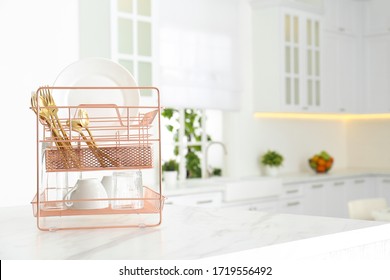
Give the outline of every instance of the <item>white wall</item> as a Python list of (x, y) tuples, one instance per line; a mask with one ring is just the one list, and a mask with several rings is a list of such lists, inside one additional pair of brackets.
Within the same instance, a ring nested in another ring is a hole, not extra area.
[(30, 95), (32, 91), (45, 84), (51, 85), (60, 71), (67, 65), (78, 59), (78, 14), (77, 1), (61, 0), (54, 1), (50, 0), (0, 0), (0, 33), (1, 37), (0, 50), (0, 88), (2, 100), (0, 113), (2, 126), (0, 161), (0, 169), (2, 181), (0, 189), (0, 206), (5, 206), (23, 204), (29, 204), (35, 193), (36, 184), (35, 129), (35, 114), (29, 109), (30, 103)]
[(240, 10), (240, 34), (241, 48), (240, 52), (241, 64), (237, 72), (243, 82), (243, 87), (240, 112), (233, 112), (225, 113), (224, 136), (228, 149), (227, 172), (229, 176), (248, 176), (261, 174), (258, 162), (259, 157), (269, 149), (277, 150), (285, 156), (285, 162), (280, 172), (287, 173), (309, 170), (307, 161), (310, 156), (323, 150), (327, 150), (335, 159), (334, 168), (342, 168), (347, 166), (346, 124), (342, 121), (310, 120), (276, 119), (254, 119), (253, 114), (253, 80), (257, 78), (252, 75), (251, 23), (251, 10), (247, 1), (241, 1)]
[(390, 168), (390, 120), (366, 120), (364, 121), (360, 120), (358, 121), (352, 121), (348, 124), (347, 135), (348, 147), (347, 145), (348, 159), (348, 165), (352, 167)]

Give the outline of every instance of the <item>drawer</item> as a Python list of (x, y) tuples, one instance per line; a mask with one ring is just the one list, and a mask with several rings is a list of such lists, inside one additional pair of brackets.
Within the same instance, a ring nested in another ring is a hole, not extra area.
[(166, 201), (165, 202), (166, 205), (181, 205), (186, 206), (207, 207), (211, 207), (220, 206), (222, 202), (222, 192), (212, 192), (208, 193), (198, 194), (188, 195), (184, 195), (172, 196), (168, 197)]
[(303, 212), (303, 207), (304, 199), (302, 198), (293, 198), (289, 199), (284, 199), (279, 202), (279, 213), (298, 214), (302, 214)]
[(300, 185), (287, 185), (283, 186), (283, 191), (281, 197), (286, 199), (294, 197), (299, 197), (303, 195), (303, 187)]

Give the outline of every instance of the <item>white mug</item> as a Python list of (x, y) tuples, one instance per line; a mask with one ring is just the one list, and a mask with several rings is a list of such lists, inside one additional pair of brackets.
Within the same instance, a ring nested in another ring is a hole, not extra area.
[[(66, 194), (64, 198), (66, 206), (70, 208), (77, 209), (100, 209), (109, 207), (107, 200), (92, 200), (95, 199), (108, 199), (107, 193), (104, 187), (98, 179), (94, 178), (88, 178), (86, 179), (79, 179), (74, 187)], [(73, 200), (86, 200), (84, 201), (71, 201)]]
[[(113, 176), (103, 176), (101, 182), (105, 189), (107, 194), (108, 198), (112, 198), (114, 197), (113, 182)], [(111, 201), (108, 202), (111, 204)]]

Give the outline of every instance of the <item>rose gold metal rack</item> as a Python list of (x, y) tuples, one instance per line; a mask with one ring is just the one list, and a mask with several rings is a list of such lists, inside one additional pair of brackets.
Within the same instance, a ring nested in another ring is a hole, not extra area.
[[(55, 133), (48, 123), (43, 121), (42, 116), (38, 112), (36, 120), (37, 138), (36, 144), (37, 154), (37, 182), (36, 194), (32, 202), (33, 213), (37, 220), (37, 228), (48, 231), (67, 229), (119, 228), (157, 226), (161, 223), (164, 200), (161, 189), (161, 159), (160, 94), (158, 89), (154, 87), (39, 87), (34, 97), (37, 105), (36, 111), (51, 110), (58, 116), (58, 121), (50, 118), (62, 132)], [(99, 199), (65, 200), (64, 195), (74, 186), (78, 179), (88, 177), (100, 177), (111, 174), (114, 170), (142, 170), (145, 183), (150, 181), (151, 186), (143, 186), (143, 198), (117, 198)], [(54, 91), (58, 93), (66, 91), (70, 92), (74, 90), (93, 92), (112, 90), (125, 90), (129, 94), (139, 93), (133, 90), (147, 91), (149, 95), (147, 105), (131, 106), (118, 106), (114, 104), (81, 104), (77, 106), (42, 106), (39, 99), (42, 92)], [(66, 206), (68, 202), (89, 201), (98, 201), (103, 200), (108, 202), (109, 207), (101, 209), (75, 209)], [(142, 200), (144, 206), (140, 209), (112, 209), (111, 204), (116, 200)]]

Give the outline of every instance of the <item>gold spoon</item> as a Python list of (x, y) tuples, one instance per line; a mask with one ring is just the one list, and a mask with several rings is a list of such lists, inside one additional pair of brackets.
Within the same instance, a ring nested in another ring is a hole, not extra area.
[(71, 122), (67, 121), (66, 124), (70, 129), (80, 134), (80, 135), (91, 150), (98, 160), (101, 166), (103, 167), (107, 166), (106, 165), (99, 152), (97, 149), (95, 144), (86, 137), (82, 131), (83, 127), (83, 126), (80, 119), (72, 119)]
[(90, 122), (88, 114), (86, 110), (82, 109), (80, 109), (78, 113), (80, 124), (88, 133), (91, 140), (91, 142), (95, 147), (101, 156), (105, 157), (110, 161), (113, 166), (118, 166), (118, 162), (109, 155), (103, 153), (97, 146), (95, 142), (91, 132), (89, 128), (88, 127)]

